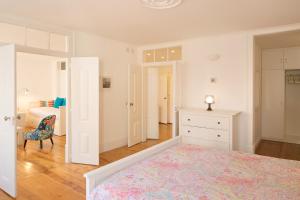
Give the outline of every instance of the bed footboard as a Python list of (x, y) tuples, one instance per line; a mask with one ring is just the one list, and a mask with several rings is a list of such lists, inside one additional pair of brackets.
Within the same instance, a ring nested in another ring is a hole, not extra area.
[(83, 176), (86, 178), (86, 200), (90, 199), (89, 197), (92, 192), (97, 186), (98, 185), (110, 176), (117, 172), (134, 164), (150, 157), (156, 154), (177, 144), (181, 143), (181, 137), (177, 137), (172, 139), (154, 146), (137, 153), (129, 156), (120, 160), (107, 165), (100, 168), (87, 173)]

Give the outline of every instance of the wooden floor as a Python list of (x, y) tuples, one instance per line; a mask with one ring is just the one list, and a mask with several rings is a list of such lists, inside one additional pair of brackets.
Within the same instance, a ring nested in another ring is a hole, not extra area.
[[(18, 148), (18, 159), (17, 163), (18, 183), (18, 200), (85, 200), (85, 179), (83, 178), (83, 174), (94, 169), (125, 157), (157, 144), (171, 138), (171, 125), (160, 125), (160, 140), (149, 140), (129, 148), (128, 147), (124, 147), (100, 154), (100, 164), (98, 167), (74, 164), (64, 164), (64, 151), (65, 137), (55, 137), (54, 140), (55, 145), (52, 147), (50, 141), (45, 141), (43, 150), (39, 150), (39, 142), (28, 142), (26, 151), (21, 147)], [(10, 197), (0, 190), (0, 200), (12, 200)]]
[(279, 142), (263, 140), (259, 145), (256, 151), (257, 154), (267, 156), (279, 158), (292, 160), (296, 160), (300, 161), (300, 144), (295, 144)]

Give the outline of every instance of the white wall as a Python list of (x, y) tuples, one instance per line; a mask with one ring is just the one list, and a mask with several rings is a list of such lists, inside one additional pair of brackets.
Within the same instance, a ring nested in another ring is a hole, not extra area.
[(126, 104), (127, 100), (128, 64), (132, 63), (136, 63), (136, 57), (135, 48), (129, 44), (124, 43), (112, 40), (99, 36), (81, 32), (75, 32), (74, 37), (75, 49), (74, 56), (96, 56), (100, 58), (100, 68), (102, 77), (110, 77), (112, 82), (110, 89), (101, 89), (101, 106), (102, 111), (101, 116), (101, 123), (100, 152), (105, 151), (122, 146), (127, 145), (127, 109)]
[[(59, 88), (57, 85), (57, 73), (57, 62), (64, 59), (60, 58), (40, 55), (35, 54), (17, 53), (17, 87), (18, 103), (19, 109), (23, 111), (27, 109), (30, 102), (43, 100), (47, 101), (56, 98), (58, 93), (57, 88)], [(25, 87), (29, 90), (28, 94), (24, 96)]]
[[(239, 118), (238, 129), (238, 137), (237, 146), (239, 150), (248, 151), (252, 151), (252, 135), (249, 131), (251, 113), (249, 103), (249, 66), (248, 61), (249, 57), (248, 46), (248, 35), (244, 33), (233, 34), (179, 41), (173, 43), (150, 45), (139, 48), (139, 58), (142, 58), (142, 52), (144, 49), (176, 45), (182, 45), (183, 49), (183, 62), (181, 72), (182, 85), (181, 86), (182, 94), (181, 96), (182, 106), (187, 107), (195, 107), (206, 108), (204, 101), (205, 94), (213, 94), (216, 98), (216, 104), (213, 106), (217, 109), (237, 110), (242, 112)], [(209, 78), (216, 78), (216, 83), (211, 83)], [(217, 60), (214, 60), (217, 54), (221, 57)]]

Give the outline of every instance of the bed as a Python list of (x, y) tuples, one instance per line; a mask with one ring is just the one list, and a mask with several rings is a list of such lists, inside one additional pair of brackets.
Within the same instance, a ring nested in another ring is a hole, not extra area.
[(279, 159), (238, 152), (229, 152), (205, 148), (201, 146), (192, 144), (186, 144), (181, 136), (178, 137), (103, 167), (86, 174), (87, 199), (93, 200), (108, 199), (219, 199), (263, 199), (300, 199), (300, 162)]
[(62, 136), (66, 134), (66, 123), (65, 119), (66, 119), (65, 107), (63, 106), (62, 106), (58, 108), (50, 107), (36, 107), (30, 108), (26, 117), (27, 121), (26, 119), (27, 126), (33, 127), (37, 127), (40, 121), (47, 116), (52, 115), (56, 115), (56, 121), (54, 130), (54, 134), (58, 136)]

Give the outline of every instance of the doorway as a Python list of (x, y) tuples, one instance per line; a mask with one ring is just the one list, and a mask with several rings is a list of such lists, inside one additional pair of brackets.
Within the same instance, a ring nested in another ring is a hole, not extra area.
[(299, 124), (300, 114), (300, 101), (299, 97), (300, 91), (300, 42), (296, 39), (300, 37), (300, 31), (289, 31), (280, 33), (263, 35), (255, 37), (255, 52), (254, 101), (254, 138), (256, 146), (256, 153), (264, 155), (282, 158), (300, 160), (300, 145), (300, 128)]
[(174, 90), (175, 92), (174, 83), (174, 67), (171, 65), (165, 65), (163, 66), (150, 66), (144, 67), (143, 71), (144, 82), (143, 80), (144, 90), (143, 94), (144, 96), (144, 113), (143, 111), (145, 137), (148, 139), (155, 139), (155, 140), (172, 138), (175, 123), (173, 123), (175, 119), (174, 104)]

